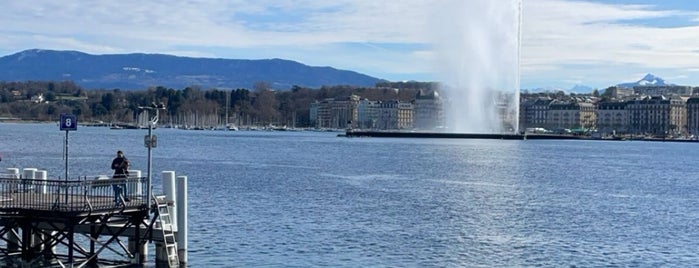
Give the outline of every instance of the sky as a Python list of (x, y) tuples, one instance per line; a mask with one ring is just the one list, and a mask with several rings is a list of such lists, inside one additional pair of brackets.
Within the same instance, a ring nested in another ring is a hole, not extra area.
[[(208, 58), (251, 59), (283, 58), (314, 66), (325, 66), (354, 71), (392, 81), (438, 81), (440, 69), (436, 43), (450, 40), (435, 41), (434, 26), (462, 22), (452, 13), (440, 17), (440, 10), (462, 0), (417, 0), (395, 1), (355, 0), (154, 0), (87, 1), (83, 0), (45, 0), (29, 1), (12, 0), (3, 2), (3, 14), (0, 18), (0, 57), (30, 49), (74, 50), (94, 54), (155, 53)], [(699, 2), (692, 0), (577, 0), (522, 0), (521, 48), (520, 53), (521, 88), (571, 88), (577, 84), (601, 89), (624, 82), (635, 82), (649, 72), (675, 84), (699, 86)], [(435, 25), (435, 19), (443, 22)]]

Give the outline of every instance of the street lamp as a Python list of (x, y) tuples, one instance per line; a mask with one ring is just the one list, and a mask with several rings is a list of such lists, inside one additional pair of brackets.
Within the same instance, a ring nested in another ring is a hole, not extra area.
[[(157, 125), (159, 118), (159, 111), (167, 109), (163, 103), (157, 105), (154, 103), (150, 106), (139, 106), (138, 109), (145, 110), (148, 114), (149, 119), (148, 128), (148, 134), (149, 135), (145, 136), (144, 143), (148, 150), (148, 156), (147, 163), (148, 161), (147, 173), (147, 182), (146, 186), (147, 190), (147, 204), (149, 209), (151, 208), (152, 190), (152, 177), (151, 173), (152, 165), (152, 148), (157, 147), (157, 138), (152, 133), (153, 126)], [(151, 111), (156, 112), (151, 118)]]

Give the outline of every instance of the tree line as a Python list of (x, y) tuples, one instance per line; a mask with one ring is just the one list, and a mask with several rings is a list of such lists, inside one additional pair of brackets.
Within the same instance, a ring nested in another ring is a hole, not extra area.
[[(380, 101), (389, 100), (412, 101), (419, 89), (436, 89), (438, 84), (430, 82), (381, 82), (372, 87), (363, 87), (339, 85), (335, 86), (325, 86), (316, 89), (298, 86), (294, 86), (288, 90), (273, 90), (267, 82), (258, 82), (252, 88), (224, 89), (215, 88), (205, 89), (195, 86), (178, 89), (168, 88), (160, 86), (141, 90), (101, 89), (84, 89), (71, 81), (27, 81), (23, 82), (0, 82), (0, 117), (16, 118), (22, 120), (57, 121), (62, 113), (75, 114), (81, 122), (136, 122), (141, 107), (163, 103), (167, 110), (161, 113), (160, 122), (173, 122), (187, 118), (207, 116), (242, 125), (284, 125), (302, 127), (310, 127), (309, 110), (311, 103), (328, 98), (343, 98), (354, 94), (366, 99)], [(43, 96), (43, 101), (39, 101), (38, 96)]]

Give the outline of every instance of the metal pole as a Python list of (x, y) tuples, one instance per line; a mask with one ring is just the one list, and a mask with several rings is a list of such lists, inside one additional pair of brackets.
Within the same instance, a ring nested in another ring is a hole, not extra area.
[(69, 172), (68, 171), (68, 148), (69, 136), (69, 132), (67, 129), (65, 132), (65, 157), (64, 155), (65, 161), (65, 181), (67, 181)]
[[(69, 136), (69, 132), (67, 129), (65, 132), (65, 179), (64, 179), (67, 183), (68, 179), (68, 173), (69, 175), (68, 166), (68, 152)], [(65, 191), (65, 204), (68, 204), (68, 189), (66, 186)]]
[[(152, 153), (152, 142), (153, 138), (152, 133), (152, 127), (153, 123), (151, 119), (151, 122), (149, 122), (148, 134), (149, 138), (148, 145), (148, 157), (147, 178), (147, 183), (146, 187), (147, 195), (147, 201), (148, 207), (150, 210), (151, 206), (151, 197), (152, 193), (151, 188), (151, 183)], [(150, 117), (150, 112), (148, 109), (148, 111)]]

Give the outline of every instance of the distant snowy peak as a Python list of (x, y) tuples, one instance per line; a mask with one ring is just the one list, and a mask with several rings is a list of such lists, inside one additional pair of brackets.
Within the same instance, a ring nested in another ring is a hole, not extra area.
[(632, 83), (626, 83), (618, 84), (618, 86), (623, 87), (632, 88), (635, 86), (655, 86), (674, 85), (672, 84), (666, 83), (665, 80), (652, 74), (646, 74), (642, 79)]

